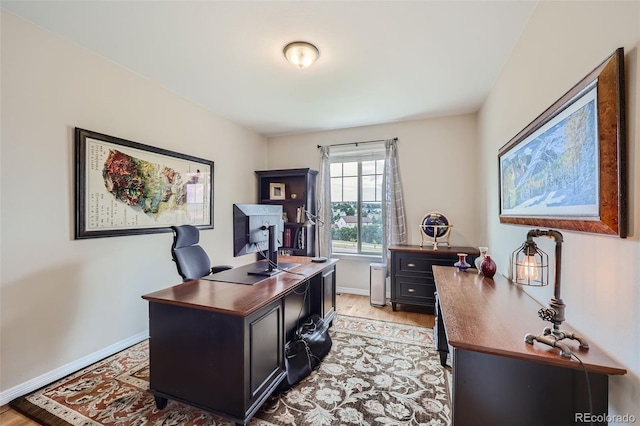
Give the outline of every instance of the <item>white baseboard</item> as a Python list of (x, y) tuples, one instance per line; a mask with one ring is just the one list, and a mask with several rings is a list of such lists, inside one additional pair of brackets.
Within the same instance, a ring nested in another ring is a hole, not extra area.
[[(352, 294), (357, 295), (370, 296), (370, 293), (368, 289), (355, 288), (347, 287), (338, 287), (340, 286), (336, 287), (336, 293), (341, 294), (341, 293), (346, 294)], [(390, 296), (390, 292), (386, 292), (386, 296), (389, 300)]]
[(369, 290), (367, 289), (344, 287), (337, 286), (336, 289), (336, 293), (353, 294), (358, 295), (369, 296)]
[(113, 344), (103, 349), (88, 355), (28, 381), (4, 391), (0, 392), (0, 406), (5, 405), (14, 399), (29, 393), (90, 365), (116, 353), (148, 338), (149, 334), (148, 329), (129, 338)]

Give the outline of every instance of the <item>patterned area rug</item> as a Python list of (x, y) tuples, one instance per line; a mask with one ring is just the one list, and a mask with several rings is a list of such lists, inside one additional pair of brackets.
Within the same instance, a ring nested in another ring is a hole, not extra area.
[[(448, 371), (440, 366), (438, 354), (434, 347), (432, 329), (347, 316), (338, 315), (331, 330), (333, 347), (318, 369), (286, 393), (272, 396), (261, 408), (249, 424), (253, 426), (292, 425), (418, 425), (441, 426), (451, 425)], [(227, 420), (202, 410), (170, 400), (166, 408), (162, 410), (156, 409), (153, 396), (146, 391), (148, 387), (148, 341), (144, 341), (28, 395), (12, 401), (10, 406), (42, 424), (59, 426), (74, 425), (170, 425), (175, 426), (234, 425)]]

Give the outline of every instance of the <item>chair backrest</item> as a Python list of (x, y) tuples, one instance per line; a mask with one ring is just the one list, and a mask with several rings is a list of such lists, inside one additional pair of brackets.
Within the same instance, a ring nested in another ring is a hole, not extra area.
[(201, 246), (198, 245), (199, 239), (199, 229), (190, 225), (182, 225), (180, 226), (172, 226), (174, 237), (171, 251), (173, 260), (176, 262), (178, 272), (184, 281), (200, 278), (211, 274), (211, 264), (208, 256)]

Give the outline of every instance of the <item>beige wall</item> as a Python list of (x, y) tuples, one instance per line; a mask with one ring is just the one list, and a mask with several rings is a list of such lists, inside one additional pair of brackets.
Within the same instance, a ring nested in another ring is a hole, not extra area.
[[(567, 305), (566, 320), (588, 337), (589, 341), (600, 346), (626, 367), (629, 373), (625, 376), (610, 378), (610, 414), (632, 414), (640, 421), (640, 262), (640, 208), (637, 193), (640, 183), (640, 171), (638, 167), (639, 125), (639, 82), (638, 49), (640, 45), (640, 2), (540, 2), (532, 16), (528, 25), (479, 115), (480, 163), (479, 180), (484, 187), (479, 211), (486, 212), (482, 227), (501, 272), (507, 274), (510, 255), (524, 240), (529, 227), (501, 225), (498, 219), (497, 168), (496, 156), (498, 149), (619, 47), (624, 47), (627, 91), (627, 103), (630, 236), (625, 239), (564, 231), (562, 285), (562, 297)], [(553, 286), (528, 290), (540, 302), (547, 304), (552, 295)], [(553, 252), (552, 240), (539, 239), (548, 254)], [(540, 321), (540, 330), (546, 325)]]
[(145, 331), (148, 326), (147, 303), (140, 298), (143, 294), (175, 284), (180, 280), (170, 256), (171, 233), (73, 241), (73, 128), (79, 127), (215, 161), (215, 229), (202, 232), (202, 243), (215, 261), (235, 264), (253, 261), (253, 257), (233, 259), (232, 254), (232, 203), (255, 200), (255, 170), (266, 168), (266, 139), (204, 110), (137, 75), (2, 10), (2, 62), (1, 239), (1, 352), (0, 389), (4, 394), (15, 387)]
[[(451, 239), (452, 245), (469, 245), (475, 247), (484, 243), (479, 232), (480, 219), (477, 210), (478, 187), (476, 181), (478, 168), (477, 137), (477, 118), (475, 114), (402, 122), (272, 138), (268, 139), (268, 163), (270, 169), (297, 167), (310, 167), (317, 170), (319, 166), (319, 156), (317, 145), (327, 145), (398, 137), (398, 150), (407, 215), (409, 235), (409, 244), (420, 244), (421, 240), (418, 226), (425, 213), (436, 210), (444, 213), (453, 225)], [(369, 283), (369, 263), (381, 260), (367, 258), (351, 260), (343, 256), (337, 267), (337, 281), (339, 289), (368, 295)]]

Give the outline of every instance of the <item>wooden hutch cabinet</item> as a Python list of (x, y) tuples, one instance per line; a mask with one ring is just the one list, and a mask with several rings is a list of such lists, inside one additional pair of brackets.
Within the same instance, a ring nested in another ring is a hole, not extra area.
[[(291, 169), (256, 171), (258, 182), (258, 204), (282, 205), (284, 215), (286, 215), (282, 245), (281, 249), (288, 251), (293, 255), (300, 256), (315, 256), (315, 225), (305, 225), (307, 218), (304, 212), (308, 211), (311, 215), (316, 215), (316, 179), (318, 172), (308, 168)], [(273, 194), (276, 187), (277, 194)]]

